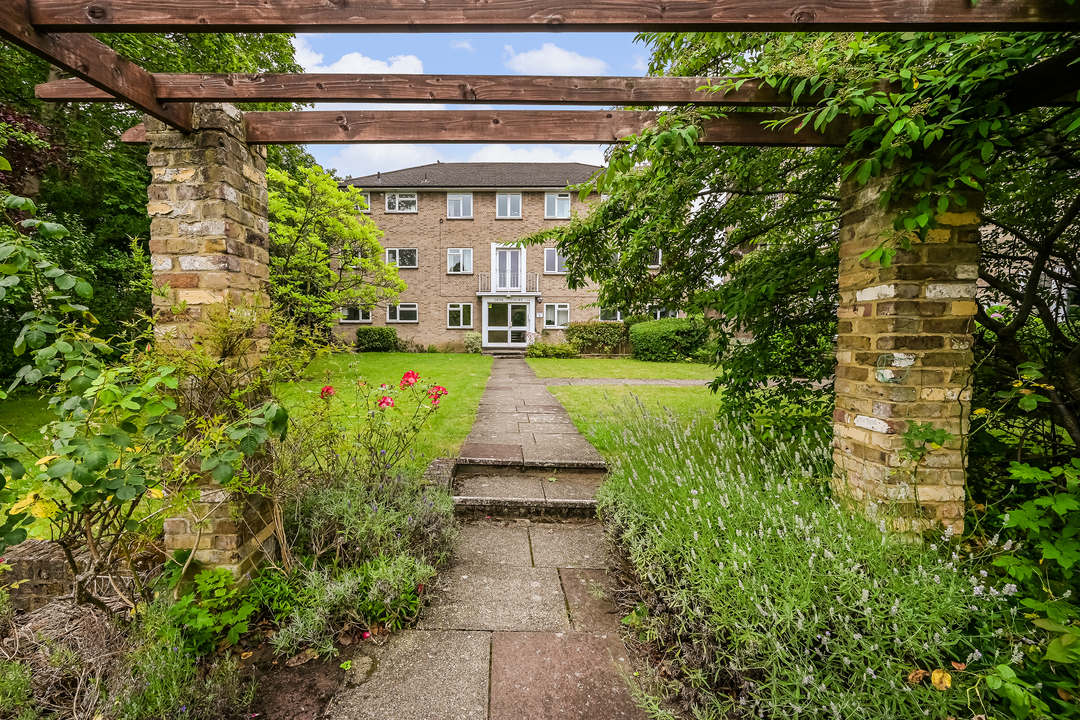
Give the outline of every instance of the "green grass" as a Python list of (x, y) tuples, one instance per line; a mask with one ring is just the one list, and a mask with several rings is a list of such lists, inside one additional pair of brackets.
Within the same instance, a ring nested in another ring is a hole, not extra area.
[(8, 431), (20, 442), (28, 443), (33, 451), (42, 456), (48, 448), (48, 443), (38, 431), (44, 425), (57, 418), (48, 405), (48, 400), (31, 393), (22, 392), (0, 402), (0, 435)]
[(565, 359), (531, 358), (526, 360), (538, 377), (581, 378), (656, 379), (700, 379), (704, 381), (712, 381), (716, 376), (718, 371), (711, 365), (688, 363), (673, 363), (647, 362), (622, 358), (600, 359)]
[(278, 387), (278, 394), (288, 407), (304, 393), (315, 395), (326, 385), (341, 386), (362, 379), (370, 384), (397, 384), (405, 372), (410, 370), (419, 373), (422, 382), (434, 382), (447, 388), (449, 392), (418, 437), (413, 448), (416, 457), (405, 466), (411, 469), (421, 469), (433, 458), (457, 455), (474, 422), (479, 402), (491, 370), (492, 358), (467, 354), (369, 353), (362, 354), (336, 353), (314, 361), (307, 373), (307, 379)]
[(623, 386), (555, 386), (548, 388), (564, 406), (578, 430), (590, 440), (606, 458), (631, 450), (621, 443), (612, 443), (609, 435), (595, 435), (595, 427), (611, 416), (613, 411), (635, 400), (651, 412), (656, 412), (662, 408), (681, 418), (689, 419), (703, 413), (712, 416), (716, 415), (719, 404), (719, 396), (702, 387)]

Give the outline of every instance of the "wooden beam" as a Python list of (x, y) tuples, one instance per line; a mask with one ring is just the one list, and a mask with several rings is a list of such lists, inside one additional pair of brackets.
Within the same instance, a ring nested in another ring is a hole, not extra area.
[(973, 6), (970, 0), (822, 0), (813, 4), (786, 0), (499, 0), (231, 0), (184, 0), (175, 3), (158, 0), (32, 0), (34, 25), (50, 31), (119, 32), (527, 32), (547, 31), (626, 32), (868, 30), (1047, 30), (1066, 31), (1080, 29), (1080, 12), (1065, 0), (985, 0)]
[(29, 0), (1, 0), (0, 5), (0, 38), (16, 45), (75, 75), (96, 87), (177, 129), (190, 132), (192, 111), (190, 104), (176, 103), (162, 103), (158, 100), (153, 78), (146, 70), (126, 59), (92, 36), (83, 34), (59, 35), (41, 33), (31, 25)]
[[(606, 144), (618, 142), (655, 124), (658, 113), (649, 111), (574, 111), (570, 110), (520, 111), (353, 111), (249, 112), (245, 114), (246, 134), (249, 144), (450, 143), (497, 143)], [(702, 145), (808, 146), (844, 146), (852, 126), (836, 120), (822, 133), (809, 128), (795, 132), (795, 123), (779, 130), (769, 130), (761, 123), (785, 116), (771, 113), (732, 113), (729, 117), (706, 121)]]
[[(344, 102), (554, 105), (654, 106), (695, 104), (705, 106), (791, 106), (791, 93), (780, 93), (760, 79), (748, 79), (738, 89), (723, 93), (698, 90), (711, 83), (719, 85), (725, 78), (693, 77), (622, 77), (393, 75), (312, 74), (155, 74), (154, 78), (159, 100), (182, 101), (279, 102)], [(36, 86), (37, 98), (49, 101), (116, 101), (111, 95), (78, 79), (64, 79)], [(815, 104), (820, 98), (806, 93), (797, 104), (806, 106)]]
[(1075, 106), (1077, 102), (1077, 94), (1080, 90), (1080, 46), (1037, 64), (1014, 75), (1005, 82), (1005, 101), (1012, 113), (1019, 113), (1036, 107), (1061, 106)]

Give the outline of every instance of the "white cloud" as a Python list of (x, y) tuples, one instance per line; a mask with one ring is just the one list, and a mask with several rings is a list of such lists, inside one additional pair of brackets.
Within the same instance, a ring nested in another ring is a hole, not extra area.
[(473, 152), (468, 158), (468, 162), (535, 162), (539, 163), (562, 162), (576, 162), (594, 165), (604, 165), (604, 149), (599, 146), (552, 145), (532, 146), (487, 145)]
[(465, 50), (471, 53), (475, 53), (476, 49), (469, 40), (463, 40), (461, 41), (455, 41), (450, 43), (451, 49)]
[(505, 56), (509, 57), (505, 64), (509, 69), (522, 74), (565, 75), (600, 75), (608, 72), (608, 64), (599, 58), (583, 56), (576, 52), (563, 49), (552, 43), (544, 43), (541, 48), (518, 53), (509, 45), (504, 46)]
[(378, 172), (385, 172), (432, 163), (445, 159), (442, 153), (437, 147), (429, 145), (385, 144), (360, 144), (342, 146), (337, 154), (327, 160), (325, 166), (336, 168), (341, 176), (346, 178), (369, 175)]
[(348, 53), (336, 61), (323, 66), (324, 55), (313, 50), (305, 37), (298, 36), (293, 39), (296, 61), (308, 72), (335, 73), (383, 73), (418, 74), (423, 72), (423, 62), (414, 55), (399, 55), (391, 57), (384, 61), (367, 57), (358, 52)]
[(645, 57), (641, 55), (635, 55), (635, 61), (632, 66), (632, 70), (639, 74), (644, 75), (648, 73), (648, 64)]

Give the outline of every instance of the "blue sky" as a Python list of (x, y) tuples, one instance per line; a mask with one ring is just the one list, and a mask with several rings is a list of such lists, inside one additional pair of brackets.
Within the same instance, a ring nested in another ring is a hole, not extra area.
[[(649, 54), (643, 44), (633, 42), (634, 34), (554, 33), (504, 34), (356, 34), (302, 34), (295, 39), (297, 61), (309, 72), (540, 75), (646, 75)], [(580, 162), (602, 164), (604, 147), (573, 145), (314, 145), (307, 148), (324, 168), (334, 168), (345, 178), (435, 162), (488, 161)], [(335, 104), (317, 104), (319, 110), (356, 109), (452, 109), (457, 106), (379, 105)]]

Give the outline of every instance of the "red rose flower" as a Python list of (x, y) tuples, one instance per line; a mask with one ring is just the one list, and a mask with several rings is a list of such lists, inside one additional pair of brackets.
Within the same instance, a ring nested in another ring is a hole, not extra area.
[(383, 396), (378, 403), (378, 407), (383, 409), (390, 408), (394, 407), (394, 399), (388, 396)]
[(419, 379), (418, 373), (411, 371), (407, 371), (400, 382), (400, 388), (410, 387), (415, 384)]
[(326, 399), (334, 396), (336, 391), (332, 386), (328, 385), (323, 387), (320, 392), (320, 398)]

